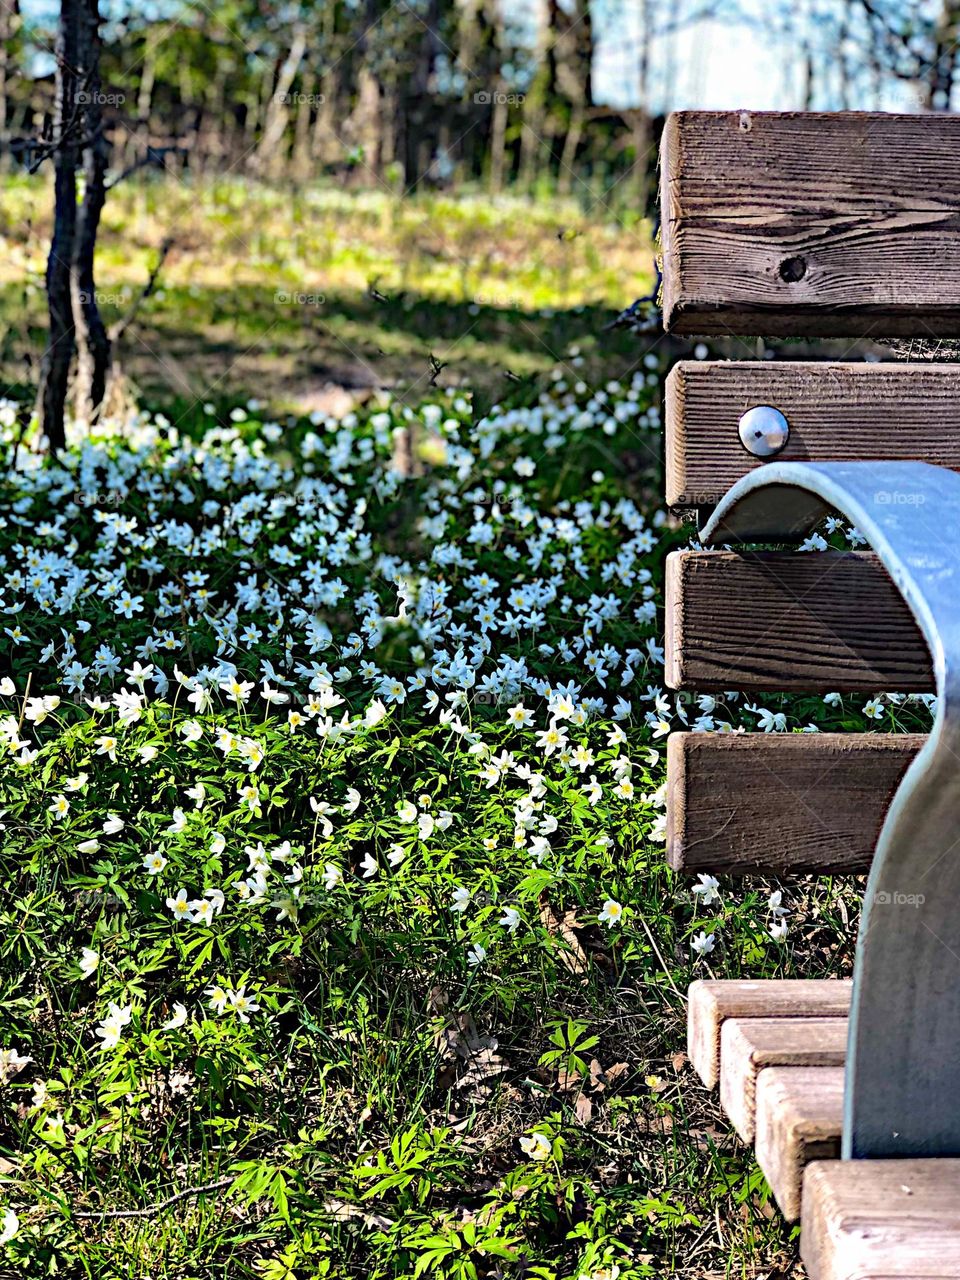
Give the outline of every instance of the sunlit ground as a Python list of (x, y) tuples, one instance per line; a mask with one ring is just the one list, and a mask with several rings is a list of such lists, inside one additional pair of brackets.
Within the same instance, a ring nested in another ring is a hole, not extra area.
[[(587, 375), (627, 366), (638, 350), (634, 337), (604, 330), (619, 310), (652, 287), (654, 251), (648, 222), (615, 215), (606, 206), (500, 197), (426, 195), (401, 201), (385, 193), (318, 188), (292, 193), (232, 180), (189, 185), (170, 177), (121, 186), (108, 198), (98, 252), (98, 289), (104, 317), (111, 323), (126, 314), (148, 279), (164, 241), (173, 240), (153, 294), (142, 304), (118, 354), (125, 374), (149, 397), (201, 398), (259, 393), (294, 408), (330, 407), (332, 384), (356, 391), (387, 387), (413, 401), (438, 377), (440, 385), (476, 386), (497, 396), (516, 378), (533, 378), (572, 358)], [(45, 317), (43, 283), (53, 193), (41, 179), (11, 181), (0, 196), (0, 375), (9, 384), (30, 383), (30, 362), (42, 346)], [(446, 366), (438, 376), (430, 357)]]

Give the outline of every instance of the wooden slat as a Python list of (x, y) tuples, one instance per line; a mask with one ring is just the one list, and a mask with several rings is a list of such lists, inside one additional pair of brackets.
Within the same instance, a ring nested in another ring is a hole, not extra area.
[(755, 1152), (757, 1161), (785, 1218), (794, 1222), (800, 1217), (802, 1177), (805, 1166), (815, 1160), (828, 1160), (839, 1158), (842, 1124), (844, 1069), (839, 1067), (772, 1067), (759, 1072), (756, 1088), (756, 1125)]
[(837, 113), (679, 112), (668, 117), (661, 142), (664, 324), (676, 333), (868, 336), (960, 336), (960, 118), (952, 116)]
[(807, 1167), (803, 1181), (801, 1256), (811, 1280), (960, 1280), (960, 1159), (867, 1160), (816, 1162)]
[(671, 867), (689, 874), (798, 873), (860, 873), (868, 871), (886, 809), (907, 768), (926, 740), (923, 734), (764, 734), (674, 733), (667, 742), (667, 855)]
[(811, 1067), (844, 1065), (846, 1054), (848, 1018), (799, 1018), (728, 1018), (721, 1027), (720, 1073), (720, 1100), (723, 1108), (741, 1139), (751, 1144), (755, 1136), (756, 1078), (763, 1069), (774, 1066)]
[[(960, 421), (960, 364), (745, 362), (681, 361), (670, 371), (665, 392), (666, 502), (673, 507), (707, 507), (715, 505), (735, 480), (765, 464), (748, 453), (739, 440), (738, 424), (743, 412), (757, 405), (772, 405), (785, 414), (790, 428), (788, 443), (776, 459), (785, 461), (922, 460), (960, 471), (960, 434), (943, 426)], [(891, 495), (891, 506), (899, 502), (905, 512), (913, 510), (903, 495)]]
[(921, 633), (904, 600), (873, 552), (758, 553), (677, 551), (667, 557), (665, 611), (666, 684), (673, 688), (797, 691), (934, 692), (931, 658)]
[(779, 1018), (810, 1017), (827, 1018), (846, 1017), (849, 1011), (852, 984), (849, 980), (772, 979), (768, 980), (702, 980), (693, 982), (688, 991), (688, 1054), (691, 1064), (705, 1084), (712, 1089), (719, 1079), (722, 1024), (729, 1018)]

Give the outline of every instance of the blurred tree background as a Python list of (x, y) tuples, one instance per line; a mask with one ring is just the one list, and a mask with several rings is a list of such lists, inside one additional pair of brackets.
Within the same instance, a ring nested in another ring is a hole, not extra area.
[[(325, 177), (355, 186), (386, 183), (404, 192), (474, 183), (495, 193), (509, 186), (536, 195), (575, 191), (578, 181), (617, 187), (619, 201), (649, 200), (656, 139), (665, 110), (699, 104), (689, 68), (725, 51), (717, 39), (766, 44), (781, 81), (768, 103), (751, 101), (749, 68), (729, 67), (751, 107), (949, 109), (953, 101), (960, 5), (953, 0), (776, 0), (755, 4), (726, 0), (323, 0), (308, 4), (232, 0), (213, 6), (169, 0), (143, 5), (102, 2), (103, 107), (113, 166), (155, 163), (193, 173), (240, 171), (271, 180), (302, 183)], [(32, 167), (51, 133), (56, 6), (5, 0), (0, 10), (4, 51), (0, 69), (0, 142), (5, 164)]]
[(633, 333), (654, 327), (657, 153), (664, 115), (674, 108), (950, 110), (954, 104), (960, 0), (318, 0), (308, 3), (75, 0), (0, 0), (0, 173), (0, 382), (36, 407), (40, 432), (61, 447), (68, 399), (79, 422), (94, 422), (116, 386), (121, 337), (138, 399), (152, 384), (188, 401), (252, 381), (303, 406), (316, 402), (317, 385), (399, 390), (411, 365), (480, 388), (492, 379), (536, 376), (571, 343), (609, 354), (619, 340), (602, 338), (634, 298), (648, 299), (628, 316)]

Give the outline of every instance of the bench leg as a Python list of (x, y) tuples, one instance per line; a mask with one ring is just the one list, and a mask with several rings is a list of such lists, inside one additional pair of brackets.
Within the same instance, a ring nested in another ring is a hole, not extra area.
[(846, 1157), (960, 1156), (960, 808), (960, 742), (942, 721), (935, 737), (911, 765), (893, 801), (882, 830), (867, 887), (856, 960), (850, 1023), (842, 1155)]

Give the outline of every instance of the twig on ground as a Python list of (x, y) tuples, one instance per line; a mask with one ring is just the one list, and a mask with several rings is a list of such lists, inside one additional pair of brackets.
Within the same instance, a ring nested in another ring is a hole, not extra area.
[(222, 1179), (178, 1192), (155, 1204), (141, 1209), (117, 1210), (101, 1210), (79, 1211), (74, 1214), (75, 1218), (90, 1219), (142, 1218), (151, 1216), (177, 1203), (201, 1194), (224, 1189), (235, 1181), (235, 1176), (227, 1176)]
[(161, 244), (157, 260), (150, 272), (147, 282), (125, 315), (110, 328), (109, 336), (112, 343), (116, 343), (131, 325), (144, 301), (150, 296), (155, 287), (166, 258), (174, 244), (174, 240), (169, 237)]

